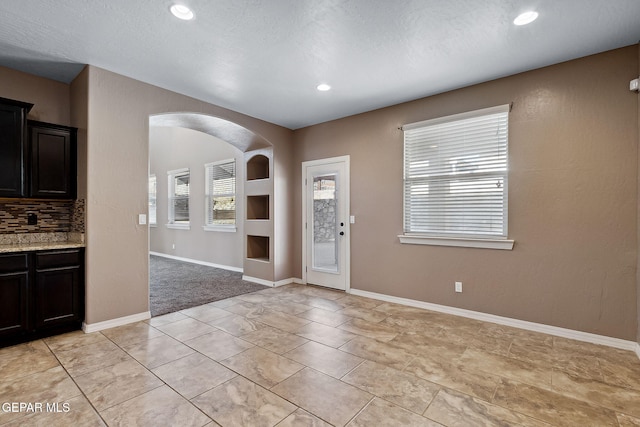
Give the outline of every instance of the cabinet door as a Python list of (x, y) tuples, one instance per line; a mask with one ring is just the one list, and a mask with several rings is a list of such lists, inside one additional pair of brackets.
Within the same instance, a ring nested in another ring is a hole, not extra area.
[(76, 266), (40, 271), (36, 271), (35, 288), (35, 327), (40, 328), (58, 325), (81, 320), (80, 266)]
[(25, 148), (23, 143), (24, 133), (24, 109), (17, 106), (7, 105), (0, 103), (0, 197), (19, 197), (25, 195), (25, 169), (24, 164)]
[(31, 160), (31, 170), (30, 197), (57, 198), (75, 198), (76, 167), (75, 162), (75, 145), (72, 140), (75, 134), (69, 129), (30, 124)]
[(0, 336), (16, 336), (28, 331), (29, 327), (28, 320), (28, 271), (22, 272), (0, 274)]

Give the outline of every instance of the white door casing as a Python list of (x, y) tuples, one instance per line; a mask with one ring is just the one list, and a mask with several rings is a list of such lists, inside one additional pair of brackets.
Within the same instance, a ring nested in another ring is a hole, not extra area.
[(302, 162), (303, 216), (303, 247), (302, 268), (303, 282), (347, 291), (350, 287), (350, 232), (349, 219), (350, 215), (349, 202), (349, 155), (326, 159)]

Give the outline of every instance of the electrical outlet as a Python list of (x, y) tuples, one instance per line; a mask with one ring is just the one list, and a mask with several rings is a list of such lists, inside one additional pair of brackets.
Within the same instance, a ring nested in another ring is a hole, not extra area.
[(460, 293), (462, 293), (462, 282), (455, 282), (455, 292)]
[(38, 220), (37, 215), (38, 214), (32, 213), (28, 213), (27, 216), (27, 224), (30, 225), (37, 225)]

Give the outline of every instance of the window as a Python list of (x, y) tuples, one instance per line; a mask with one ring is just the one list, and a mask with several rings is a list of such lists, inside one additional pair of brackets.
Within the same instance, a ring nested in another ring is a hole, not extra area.
[(168, 222), (167, 226), (170, 228), (189, 228), (189, 197), (190, 175), (189, 169), (181, 169), (168, 172), (168, 184), (169, 188), (168, 195), (169, 203)]
[(157, 199), (157, 180), (155, 174), (151, 174), (149, 177), (148, 189), (149, 197), (148, 216), (149, 214), (149, 225), (157, 225), (157, 211), (156, 207), (157, 207), (156, 203)]
[(206, 188), (206, 197), (205, 230), (231, 231), (235, 231), (236, 217), (236, 163), (234, 159), (205, 164)]
[(509, 106), (505, 105), (416, 123), (404, 126), (404, 235), (399, 236), (402, 243), (429, 244), (453, 246), (486, 247), (498, 249), (512, 249), (513, 241), (507, 240), (508, 126)]

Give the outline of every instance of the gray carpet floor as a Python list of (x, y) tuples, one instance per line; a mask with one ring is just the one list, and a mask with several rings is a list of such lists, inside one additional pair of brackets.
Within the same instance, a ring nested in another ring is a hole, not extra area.
[(162, 257), (150, 255), (150, 308), (152, 316), (157, 316), (243, 294), (266, 289), (265, 286), (242, 280), (242, 273), (174, 260)]

